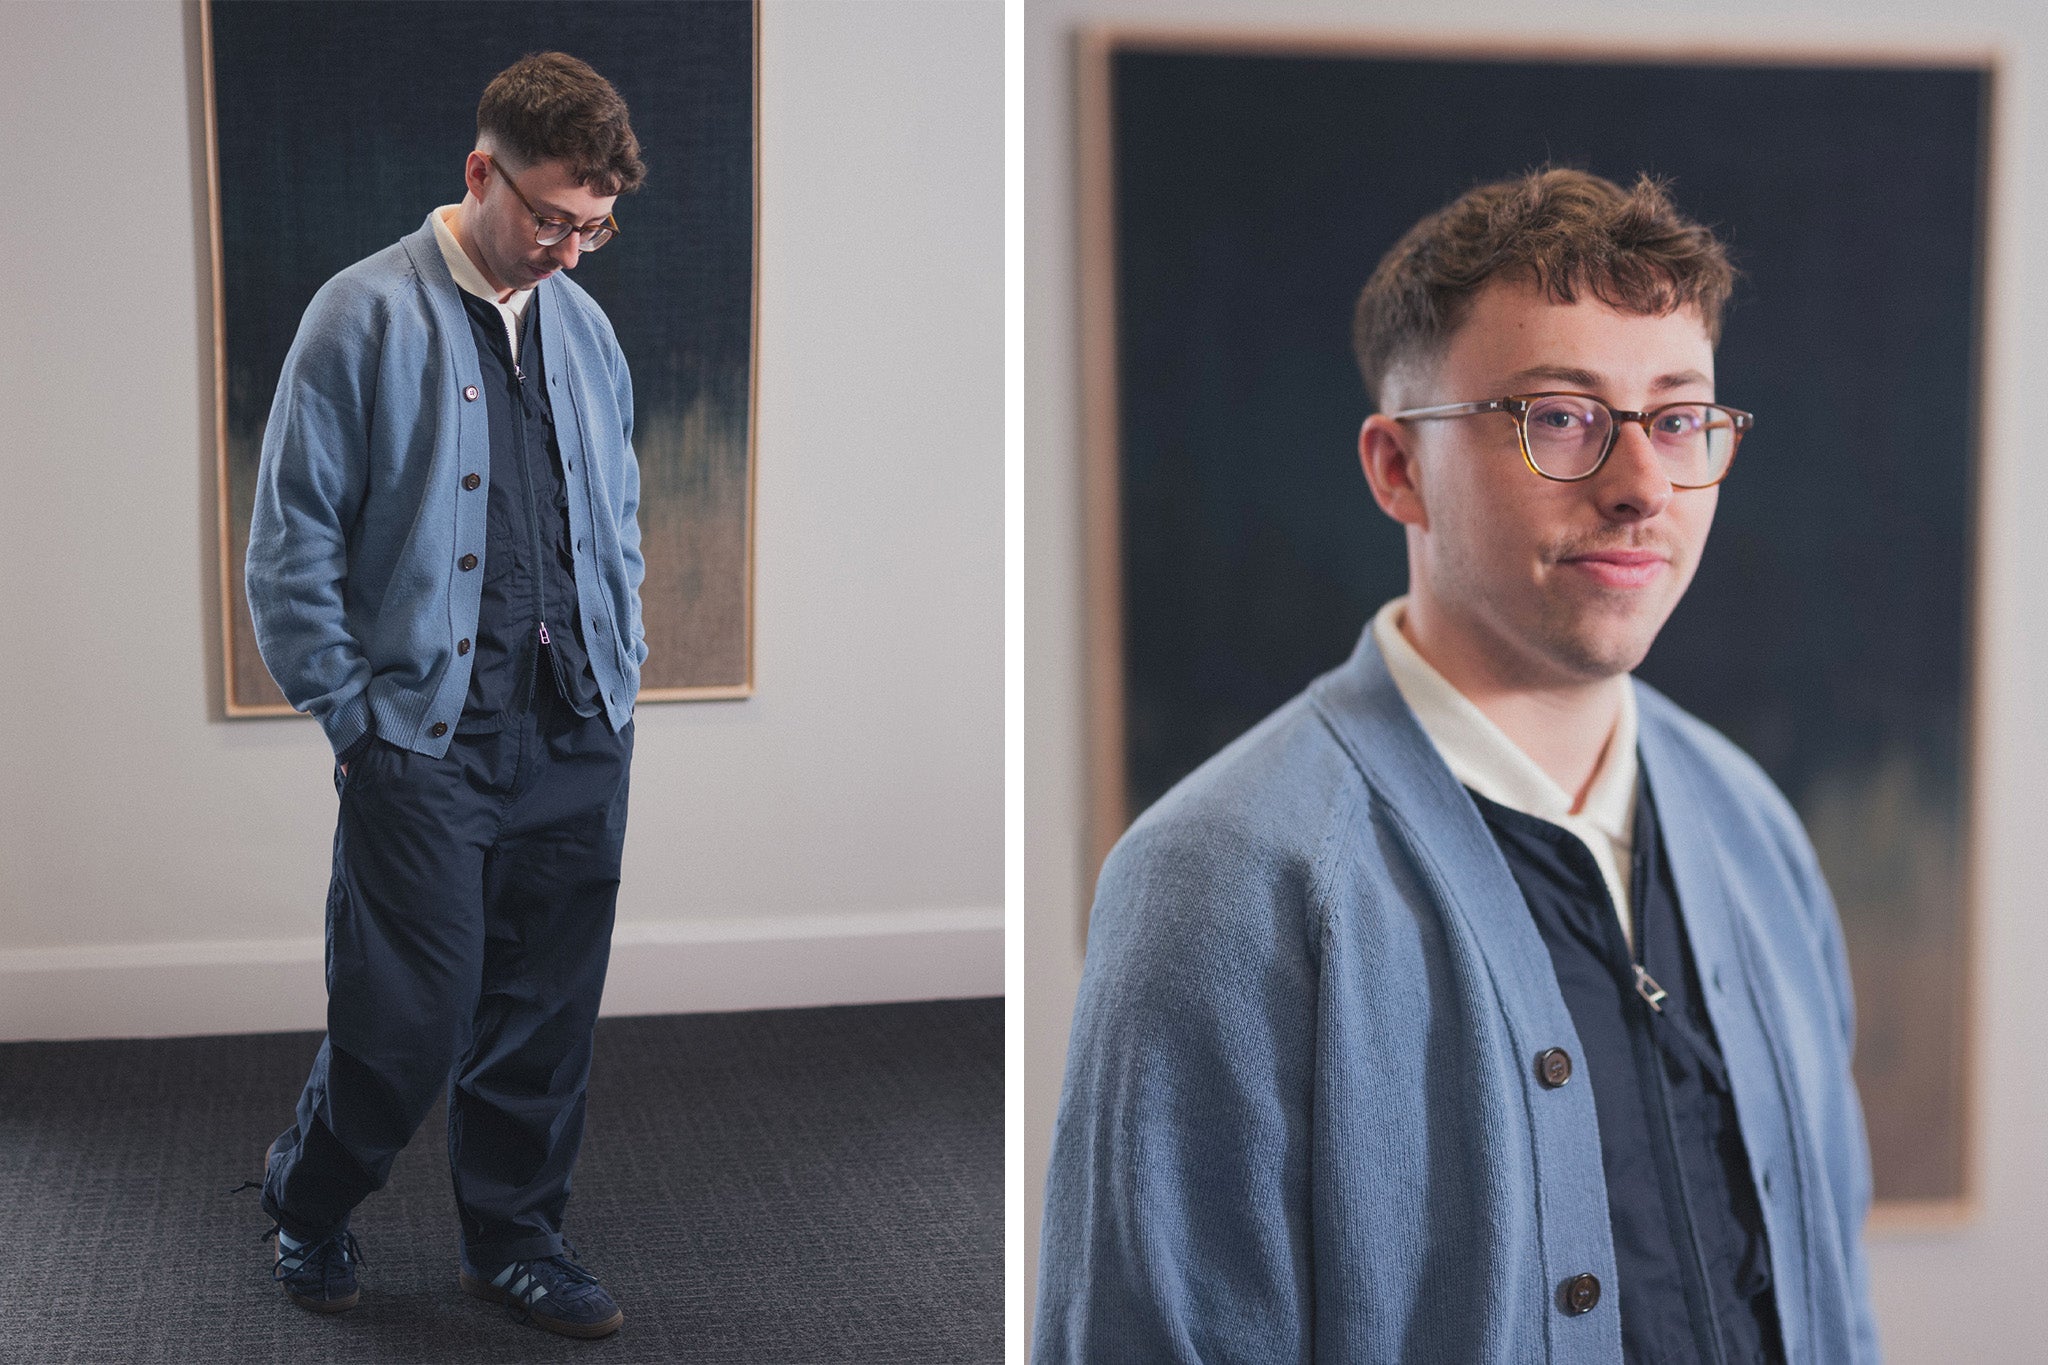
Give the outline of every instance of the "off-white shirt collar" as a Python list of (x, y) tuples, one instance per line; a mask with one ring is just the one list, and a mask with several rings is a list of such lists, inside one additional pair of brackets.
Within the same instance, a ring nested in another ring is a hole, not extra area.
[(461, 246), (450, 226), (459, 206), (451, 205), (438, 208), (432, 216), (437, 244), (455, 282), (465, 292), (490, 301), (497, 307), (505, 324), (515, 364), (519, 356), (519, 324), (534, 292), (532, 288), (502, 294), (492, 286)]
[(1638, 778), (1636, 701), (1633, 686), (1623, 686), (1620, 714), (1581, 811), (1573, 814), (1571, 797), (1474, 704), (1443, 677), (1410, 643), (1399, 626), (1407, 599), (1403, 596), (1384, 605), (1372, 621), (1373, 636), (1398, 690), (1443, 760), (1460, 783), (1491, 801), (1561, 827), (1578, 836), (1592, 854), (1606, 882), (1626, 938), (1631, 936), (1628, 879), (1622, 871), (1630, 866)]

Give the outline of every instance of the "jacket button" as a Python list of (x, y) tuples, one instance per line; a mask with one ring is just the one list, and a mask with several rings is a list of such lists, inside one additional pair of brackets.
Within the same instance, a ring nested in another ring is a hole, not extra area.
[(474, 569), (478, 562), (475, 554), (465, 554), (458, 562), (458, 567), (463, 571), (469, 571)]
[(464, 387), (463, 394), (465, 401), (475, 401), (479, 395), (479, 391), (477, 387), (472, 385)]
[(479, 487), (481, 482), (480, 476), (475, 473), (469, 473), (462, 479), (462, 486), (465, 490), (473, 491)]
[(465, 638), (459, 641), (457, 647), (457, 652), (458, 656), (465, 656), (469, 651), (471, 647), (471, 641)]
[[(447, 733), (448, 727), (445, 722), (437, 722), (431, 728), (430, 733), (432, 737), (438, 738), (443, 736)], [(1590, 1279), (1592, 1277), (1588, 1276), (1580, 1278)]]
[(1537, 1078), (1544, 1087), (1553, 1089), (1561, 1087), (1567, 1083), (1572, 1076), (1573, 1066), (1569, 1053), (1560, 1048), (1552, 1048), (1539, 1053), (1536, 1059)]
[(1600, 1283), (1594, 1275), (1586, 1273), (1569, 1278), (1561, 1287), (1560, 1300), (1563, 1311), (1570, 1315), (1577, 1316), (1589, 1312), (1598, 1304), (1601, 1293)]

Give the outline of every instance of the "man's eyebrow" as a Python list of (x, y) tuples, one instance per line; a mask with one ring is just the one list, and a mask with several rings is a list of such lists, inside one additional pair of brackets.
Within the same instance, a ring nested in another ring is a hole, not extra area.
[(1597, 387), (1603, 382), (1600, 376), (1591, 371), (1574, 367), (1539, 365), (1519, 371), (1507, 377), (1506, 383), (1513, 387), (1518, 387), (1526, 383), (1544, 381), (1572, 386), (1579, 389), (1590, 390)]
[(579, 226), (586, 227), (602, 225), (608, 215), (602, 215), (595, 219), (580, 223), (568, 212), (539, 196), (534, 196), (534, 206), (542, 212), (543, 216), (549, 216), (559, 220), (574, 223)]
[[(1587, 391), (1594, 391), (1606, 384), (1604, 377), (1592, 371), (1570, 366), (1539, 365), (1519, 371), (1507, 377), (1505, 382), (1512, 387), (1531, 382), (1549, 382), (1563, 384)], [(1659, 376), (1650, 383), (1651, 391), (1660, 393), (1693, 386), (1710, 385), (1712, 381), (1699, 370), (1690, 369)]]

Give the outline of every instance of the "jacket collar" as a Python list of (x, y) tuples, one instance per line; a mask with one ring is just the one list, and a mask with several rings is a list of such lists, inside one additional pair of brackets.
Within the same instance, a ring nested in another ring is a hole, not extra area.
[[(1569, 1030), (1569, 1021), (1541, 937), (1490, 830), (1406, 703), (1368, 626), (1347, 662), (1310, 685), (1311, 703), (1405, 837), (1418, 863), (1426, 869), (1447, 920), (1463, 921), (1487, 961), (1512, 1015), (1532, 1027)], [(1665, 812), (1660, 826), (1687, 928), (1703, 980), (1734, 951), (1729, 884), (1721, 865), (1715, 820), (1707, 814), (1701, 755), (1681, 732), (1684, 714), (1646, 684), (1630, 679), (1637, 698), (1641, 771)]]
[[(467, 339), (469, 325), (460, 290), (442, 254), (436, 235), (433, 210), (428, 213), (420, 228), (399, 241), (425, 289), (450, 360), (463, 386), (481, 383), (481, 368), (472, 346), (454, 344), (455, 338)], [(551, 276), (534, 287), (535, 303), (544, 303), (539, 320), (542, 345), (551, 389), (567, 392), (573, 405), (575, 389), (569, 380), (578, 361), (565, 342), (560, 304), (567, 296), (568, 285)], [(572, 424), (562, 422), (564, 414), (557, 411), (558, 431), (565, 444), (565, 454), (581, 453)]]
[(1472, 800), (1439, 754), (1402, 697), (1368, 625), (1348, 662), (1310, 686), (1311, 702), (1401, 832), (1428, 881), (1453, 942), (1465, 937), (1477, 948), (1525, 1045), (1537, 1039), (1577, 1039), (1541, 937), (1505, 860)]

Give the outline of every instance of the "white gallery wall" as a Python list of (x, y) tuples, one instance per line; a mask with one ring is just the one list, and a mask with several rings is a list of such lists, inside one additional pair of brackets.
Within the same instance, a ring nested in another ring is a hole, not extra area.
[[(642, 706), (608, 1013), (634, 1013), (1000, 994), (1002, 983), (1002, 8), (996, 4), (768, 2), (762, 16), (756, 689), (751, 700)], [(214, 518), (211, 295), (196, 8), (150, 3), (0, 3), (0, 175), (19, 211), (0, 273), (0, 775), (0, 1039), (318, 1028), (324, 1019), (320, 934), (335, 801), (325, 740), (309, 720), (221, 718)]]
[(2048, 1243), (2048, 1064), (2037, 1023), (2039, 986), (2048, 970), (2048, 842), (2042, 824), (2048, 800), (2048, 625), (2039, 585), (2048, 579), (2048, 463), (2040, 452), (2038, 399), (2048, 366), (2048, 9), (2018, 0), (1957, 0), (1932, 8), (1912, 0), (1716, 0), (1710, 3), (1562, 0), (1536, 7), (1505, 0), (1030, 0), (1025, 16), (1026, 448), (1026, 803), (1024, 1069), (1027, 1304), (1034, 1293), (1043, 1179), (1094, 871), (1087, 832), (1084, 564), (1076, 205), (1074, 37), (1083, 26), (1117, 24), (1444, 39), (1670, 43), (1695, 50), (1783, 45), (1998, 53), (1981, 530), (1978, 798), (1972, 855), (1976, 874), (1976, 1165), (1982, 1209), (1968, 1227), (1872, 1239), (1874, 1290), (1889, 1361), (2047, 1360), (2041, 1338), (2043, 1249)]

